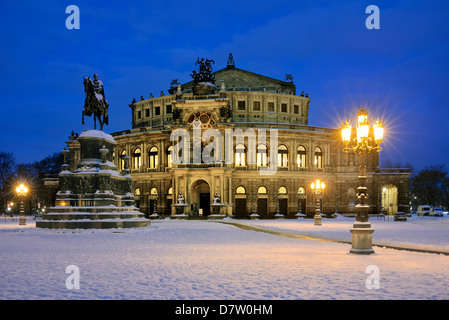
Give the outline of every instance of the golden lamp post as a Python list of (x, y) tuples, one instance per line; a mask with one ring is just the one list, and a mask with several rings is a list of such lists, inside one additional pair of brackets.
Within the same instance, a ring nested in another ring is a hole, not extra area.
[(23, 184), (21, 184), (16, 188), (16, 192), (21, 199), (21, 203), (19, 221), (19, 225), (26, 225), (26, 219), (24, 215), (24, 204), (23, 200), (25, 196), (26, 196), (28, 192), (28, 188)]
[(316, 204), (314, 220), (314, 225), (321, 225), (321, 219), (320, 200), (320, 196), (324, 190), (325, 186), (324, 182), (323, 182), (318, 179), (311, 184), (311, 188), (316, 195)]
[(365, 157), (367, 153), (373, 150), (379, 152), (383, 149), (379, 146), (382, 142), (384, 128), (383, 123), (378, 119), (370, 131), (370, 124), (368, 118), (368, 111), (362, 107), (357, 114), (357, 119), (356, 136), (352, 138), (353, 131), (350, 123), (346, 120), (341, 128), (342, 140), (345, 145), (344, 150), (345, 153), (352, 151), (355, 153), (359, 153), (360, 159), (359, 185), (357, 195), (359, 202), (356, 206), (356, 220), (351, 229), (352, 239), (352, 244), (351, 253), (360, 254), (370, 254), (374, 253), (372, 246), (372, 234), (374, 231), (368, 221), (368, 214), (369, 206), (365, 202), (368, 196), (366, 185), (366, 161)]

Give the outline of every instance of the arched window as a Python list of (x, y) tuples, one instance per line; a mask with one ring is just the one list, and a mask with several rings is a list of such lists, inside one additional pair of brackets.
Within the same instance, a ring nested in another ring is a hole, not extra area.
[(299, 187), (298, 190), (298, 195), (305, 195), (306, 193), (306, 191), (304, 187)]
[(152, 196), (156, 195), (157, 197), (158, 194), (157, 189), (154, 187), (150, 189), (150, 196)]
[(158, 149), (155, 147), (151, 147), (149, 151), (149, 168), (152, 169), (156, 169), (158, 165)]
[(267, 194), (267, 190), (266, 187), (262, 186), (261, 185), (258, 189), (258, 194)]
[(140, 148), (136, 148), (133, 153), (133, 168), (136, 169), (140, 169), (141, 165), (141, 152)]
[(305, 168), (306, 166), (306, 150), (304, 146), (299, 146), (297, 149), (297, 166), (300, 168)]
[(242, 186), (240, 186), (236, 188), (236, 194), (246, 194), (246, 191), (244, 187)]
[(283, 186), (282, 186), (278, 189), (278, 193), (282, 195), (288, 194), (287, 193), (287, 189)]
[(315, 148), (314, 160), (314, 164), (316, 168), (323, 168), (323, 155), (321, 149), (318, 147)]
[(245, 150), (245, 146), (242, 144), (237, 144), (235, 148), (235, 166), (244, 166), (246, 165)]
[(139, 189), (138, 187), (134, 189), (134, 195), (136, 196), (140, 196), (141, 192), (140, 194), (140, 187)]
[(125, 161), (124, 156), (126, 156), (126, 150), (122, 150), (120, 154), (120, 170), (124, 170), (125, 168)]
[(267, 166), (268, 162), (267, 161), (267, 147), (264, 145), (262, 144), (257, 147), (257, 166)]
[(278, 166), (285, 167), (288, 165), (288, 150), (286, 146), (284, 145), (280, 145), (278, 148)]
[(172, 187), (170, 187), (167, 192), (168, 195), (172, 195), (173, 194), (173, 190)]
[(173, 165), (173, 160), (171, 152), (173, 150), (173, 146), (170, 146), (167, 150), (167, 162), (169, 168), (170, 166), (170, 169)]

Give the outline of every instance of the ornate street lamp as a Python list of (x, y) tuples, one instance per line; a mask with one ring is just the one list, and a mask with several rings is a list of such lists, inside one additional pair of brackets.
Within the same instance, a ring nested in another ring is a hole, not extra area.
[(158, 217), (157, 206), (158, 194), (153, 194), (152, 193), (151, 198), (153, 201), (153, 208), (149, 210), (152, 210), (152, 215), (150, 216)]
[(360, 160), (359, 184), (357, 196), (360, 202), (356, 205), (356, 220), (351, 230), (352, 238), (352, 244), (351, 253), (362, 254), (370, 254), (374, 253), (372, 246), (372, 234), (374, 231), (368, 221), (368, 214), (369, 206), (365, 202), (368, 196), (367, 189), (365, 185), (366, 181), (366, 165), (365, 154), (373, 150), (379, 152), (382, 150), (380, 146), (383, 140), (383, 134), (384, 128), (383, 123), (378, 119), (373, 126), (372, 135), (370, 135), (370, 124), (368, 118), (368, 111), (362, 107), (357, 114), (357, 118), (356, 137), (352, 138), (352, 128), (349, 122), (345, 121), (341, 130), (342, 140), (345, 145), (344, 150), (345, 154), (350, 151), (359, 152)]
[(334, 217), (337, 217), (338, 215), (338, 200), (340, 197), (339, 193), (338, 192), (334, 192), (335, 204), (335, 210)]
[(296, 215), (297, 219), (305, 217), (306, 215), (302, 213), (302, 201), (305, 197), (305, 195), (301, 193), (299, 194), (297, 194), (298, 204), (298, 212)]
[(251, 193), (249, 196), (249, 198), (252, 204), (251, 205), (252, 209), (252, 213), (250, 214), (250, 218), (253, 219), (257, 219), (261, 216), (257, 213), (256, 207), (256, 203), (258, 199), (257, 193)]
[(26, 225), (26, 219), (24, 215), (24, 205), (23, 200), (25, 196), (26, 196), (28, 192), (28, 188), (23, 184), (21, 184), (16, 188), (16, 192), (21, 199), (21, 203), (19, 221), (19, 225)]
[(325, 188), (325, 186), (324, 182), (323, 182), (318, 179), (316, 181), (311, 184), (311, 188), (316, 195), (316, 204), (314, 220), (314, 225), (321, 225), (321, 218), (320, 201), (320, 197)]

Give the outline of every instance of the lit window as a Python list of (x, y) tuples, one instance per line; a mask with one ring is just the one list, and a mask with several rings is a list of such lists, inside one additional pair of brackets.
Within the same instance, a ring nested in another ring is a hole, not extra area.
[(240, 186), (238, 188), (237, 186), (236, 193), (237, 194), (246, 194), (246, 191), (244, 187)]
[(280, 145), (278, 148), (278, 166), (285, 167), (288, 165), (288, 150), (286, 146), (284, 145)]
[(149, 153), (149, 168), (153, 169), (157, 168), (158, 164), (158, 149), (155, 147), (151, 147)]
[(126, 156), (126, 150), (122, 150), (120, 154), (120, 170), (124, 170), (125, 168), (125, 163), (124, 156)]
[(306, 191), (304, 187), (299, 187), (298, 192), (299, 195), (305, 195), (306, 193)]
[(150, 196), (153, 196), (158, 194), (157, 189), (153, 187), (153, 188), (150, 189)]
[(279, 194), (287, 194), (287, 189), (286, 188), (282, 186), (282, 187), (279, 188), (278, 191)]
[(141, 152), (140, 148), (136, 148), (133, 153), (133, 168), (135, 169), (139, 169), (141, 166)]
[(257, 166), (267, 166), (268, 162), (267, 161), (267, 147), (264, 145), (259, 145), (257, 148)]
[(168, 167), (172, 167), (173, 163), (172, 155), (171, 152), (173, 149), (173, 148), (171, 145), (167, 150), (167, 159)]
[(140, 196), (140, 190), (137, 186), (137, 188), (135, 188), (134, 193), (135, 196)]
[(318, 147), (316, 147), (315, 150), (314, 160), (314, 164), (316, 168), (323, 168), (323, 161), (322, 152), (320, 148)]
[(246, 165), (245, 152), (245, 146), (242, 144), (238, 144), (235, 149), (235, 166), (244, 166)]
[(305, 168), (306, 166), (306, 150), (304, 146), (299, 146), (297, 149), (297, 166), (301, 168)]
[(258, 194), (267, 194), (267, 190), (266, 187), (262, 186), (261, 185), (258, 189)]

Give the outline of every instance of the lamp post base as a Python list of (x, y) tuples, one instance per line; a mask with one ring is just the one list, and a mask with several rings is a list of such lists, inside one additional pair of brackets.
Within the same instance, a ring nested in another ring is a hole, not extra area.
[(314, 225), (316, 225), (320, 226), (321, 224), (321, 215), (319, 214), (315, 214), (314, 219)]
[(24, 216), (20, 216), (19, 219), (19, 225), (26, 225), (26, 217)]
[(369, 223), (364, 223), (356, 222), (350, 230), (352, 237), (352, 248), (350, 249), (350, 253), (357, 254), (373, 254), (374, 252), (372, 245), (372, 235), (374, 231)]

